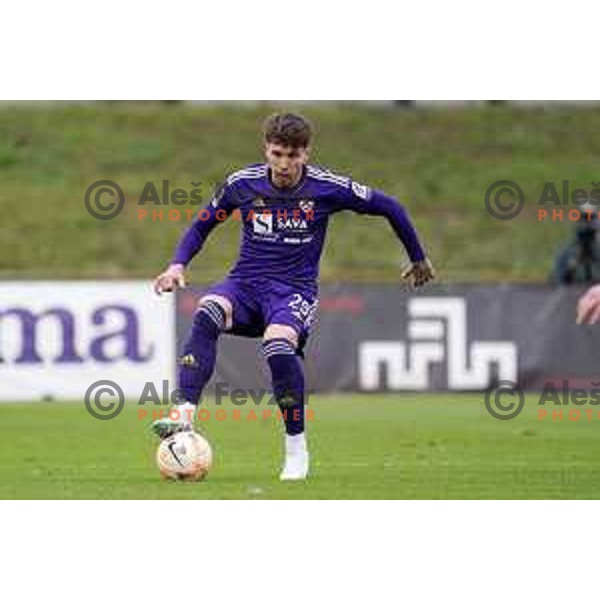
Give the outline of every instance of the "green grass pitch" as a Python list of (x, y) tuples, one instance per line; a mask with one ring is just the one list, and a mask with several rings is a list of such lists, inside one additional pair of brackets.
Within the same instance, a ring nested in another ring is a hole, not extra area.
[[(523, 414), (511, 421), (496, 421), (486, 413), (481, 395), (402, 395), (340, 395), (312, 397), (310, 407), (315, 413), (308, 430), (313, 469), (309, 481), (280, 483), (277, 478), (281, 457), (281, 425), (275, 419), (250, 421), (244, 419), (251, 407), (242, 408), (242, 421), (214, 420), (214, 406), (207, 405), (212, 417), (202, 426), (215, 450), (215, 463), (209, 478), (202, 483), (162, 482), (154, 465), (155, 440), (147, 433), (148, 419), (138, 420), (137, 407), (129, 403), (115, 420), (99, 422), (88, 415), (81, 402), (0, 404), (0, 498), (5, 499), (352, 499), (453, 499), (600, 498), (600, 463), (598, 455), (600, 420), (572, 422), (565, 421), (538, 420), (536, 398), (529, 396)], [(233, 407), (225, 406), (230, 418)]]

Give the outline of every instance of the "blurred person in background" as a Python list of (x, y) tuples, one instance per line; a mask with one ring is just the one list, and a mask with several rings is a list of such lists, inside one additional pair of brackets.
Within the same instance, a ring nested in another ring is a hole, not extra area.
[(600, 222), (597, 215), (597, 207), (590, 204), (586, 204), (581, 207), (581, 217), (575, 228), (575, 235), (572, 241), (558, 252), (556, 257), (551, 279), (554, 284), (561, 285), (569, 285), (600, 282), (600, 246), (598, 236), (598, 232), (600, 228)]

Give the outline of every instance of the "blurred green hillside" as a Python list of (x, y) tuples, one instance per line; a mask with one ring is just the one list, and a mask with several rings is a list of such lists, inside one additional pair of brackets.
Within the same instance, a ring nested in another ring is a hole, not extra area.
[[(163, 179), (189, 191), (193, 182), (202, 181), (203, 198), (229, 172), (261, 159), (260, 122), (277, 107), (268, 104), (203, 106), (151, 103), (29, 104), (0, 107), (0, 207), (3, 220), (0, 239), (0, 277), (5, 278), (102, 278), (153, 277), (168, 261), (185, 222), (136, 220), (137, 201), (146, 181), (154, 181), (159, 190)], [(570, 238), (573, 224), (537, 222), (536, 201), (545, 181), (571, 180), (572, 187), (590, 188), (600, 177), (600, 109), (565, 107), (517, 109), (502, 105), (450, 110), (432, 109), (405, 110), (356, 104), (343, 103), (302, 106), (300, 110), (318, 126), (312, 161), (394, 194), (407, 206), (444, 281), (546, 280), (556, 249)], [(322, 280), (395, 280), (404, 257), (386, 221), (342, 213), (333, 219), (322, 267)], [(192, 280), (199, 283), (222, 276), (236, 257), (240, 223), (228, 222), (215, 231), (202, 255), (192, 264)], [(83, 199), (87, 186), (98, 179), (116, 180), (125, 192), (129, 208), (114, 221), (96, 221), (85, 210)], [(486, 211), (483, 200), (487, 186), (499, 179), (517, 180), (529, 198), (521, 216), (512, 221), (495, 221)]]

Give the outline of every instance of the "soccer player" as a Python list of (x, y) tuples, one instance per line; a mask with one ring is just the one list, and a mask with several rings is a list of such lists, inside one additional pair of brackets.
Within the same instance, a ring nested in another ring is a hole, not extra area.
[(200, 300), (190, 333), (179, 362), (178, 387), (181, 393), (179, 410), (181, 421), (166, 419), (153, 422), (153, 430), (163, 438), (190, 426), (202, 392), (214, 370), (219, 336), (224, 333), (262, 338), (262, 350), (270, 369), (273, 392), (282, 413), (285, 426), (285, 458), (280, 480), (301, 480), (306, 478), (309, 468), (309, 457), (305, 435), (303, 354), (318, 302), (318, 270), (329, 218), (339, 211), (349, 210), (362, 215), (376, 215), (386, 218), (409, 255), (412, 264), (402, 275), (417, 287), (434, 278), (433, 268), (404, 209), (396, 200), (349, 178), (308, 164), (312, 131), (308, 120), (296, 114), (275, 114), (265, 122), (265, 163), (251, 165), (230, 175), (212, 200), (208, 209), (183, 235), (170, 266), (153, 282), (157, 294), (185, 286), (185, 268), (202, 247), (213, 228), (239, 208), (243, 225), (243, 236), (238, 260), (225, 280), (212, 286)]

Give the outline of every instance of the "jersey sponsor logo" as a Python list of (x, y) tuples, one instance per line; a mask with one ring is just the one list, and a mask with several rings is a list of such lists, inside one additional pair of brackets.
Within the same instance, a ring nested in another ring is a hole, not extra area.
[(277, 230), (288, 231), (290, 230), (295, 231), (304, 231), (308, 229), (308, 225), (307, 221), (299, 219), (287, 218), (279, 218), (277, 221)]
[(287, 244), (294, 244), (296, 245), (310, 243), (314, 238), (314, 236), (310, 235), (308, 236), (285, 237), (284, 236), (283, 242)]
[(251, 220), (254, 234), (270, 235), (279, 232), (303, 232), (308, 231), (309, 227), (306, 219), (297, 219), (287, 216), (277, 216), (272, 213), (255, 213)]
[(252, 220), (254, 233), (261, 234), (273, 234), (273, 214), (268, 213), (266, 214), (257, 213)]
[(352, 190), (355, 195), (359, 198), (366, 201), (370, 198), (371, 192), (370, 188), (368, 186), (360, 184), (356, 182), (352, 182)]
[(359, 345), (359, 379), (361, 390), (387, 389), (398, 390), (426, 390), (430, 388), (430, 376), (433, 365), (446, 364), (448, 390), (484, 390), (492, 384), (494, 379), (493, 366), (497, 367), (497, 379), (515, 381), (517, 376), (517, 345), (511, 341), (469, 341), (467, 334), (467, 308), (465, 299), (456, 297), (410, 299), (408, 306), (409, 321), (407, 326), (408, 338), (407, 342), (385, 341), (366, 341)]

